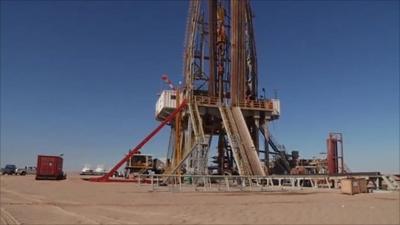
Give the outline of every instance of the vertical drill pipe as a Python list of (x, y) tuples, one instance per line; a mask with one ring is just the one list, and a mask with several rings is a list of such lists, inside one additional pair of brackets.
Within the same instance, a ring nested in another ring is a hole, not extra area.
[(232, 13), (231, 22), (232, 29), (231, 31), (232, 47), (231, 54), (232, 64), (231, 87), (231, 92), (232, 106), (237, 106), (239, 102), (245, 100), (245, 86), (247, 81), (245, 77), (246, 65), (246, 56), (244, 46), (244, 31), (243, 33), (244, 25), (244, 11), (248, 2), (243, 0), (231, 0), (231, 9)]
[(103, 176), (99, 178), (91, 178), (90, 181), (108, 181), (111, 176), (130, 158), (135, 154), (137, 154), (140, 149), (150, 140), (168, 123), (174, 119), (177, 114), (187, 106), (186, 100), (183, 100), (179, 107), (177, 108), (160, 124), (134, 148), (119, 162), (106, 174)]
[(239, 102), (242, 102), (244, 98), (245, 92), (245, 88), (244, 88), (247, 82), (245, 78), (245, 61), (244, 40), (244, 31), (243, 33), (244, 28), (243, 24), (244, 20), (243, 13), (245, 8), (243, 8), (244, 3), (246, 3), (246, 1), (241, 0), (237, 2), (239, 6), (238, 19), (238, 31), (240, 31), (238, 35), (238, 62), (239, 66), (238, 73), (238, 86), (237, 93), (238, 97), (237, 97)]
[(226, 14), (225, 8), (221, 5), (217, 7), (216, 26), (216, 40), (217, 38), (215, 49), (216, 47), (216, 55), (217, 77), (217, 83), (218, 83), (217, 87), (219, 99), (222, 103), (224, 97), (225, 91), (224, 89), (223, 91), (223, 82), (224, 76), (226, 73), (225, 56), (226, 58), (226, 44), (225, 19), (225, 12)]
[(215, 82), (216, 66), (215, 57), (216, 35), (215, 29), (216, 23), (216, 15), (217, 1), (215, 0), (210, 0), (208, 1), (209, 13), (209, 22), (208, 20), (209, 28), (209, 64), (210, 72), (209, 70), (208, 91), (208, 95), (211, 96), (215, 96), (215, 89), (216, 85)]
[(231, 83), (231, 94), (230, 92), (231, 98), (232, 106), (236, 106), (238, 104), (237, 91), (238, 84), (239, 62), (238, 56), (239, 40), (238, 42), (239, 34), (239, 28), (238, 23), (239, 17), (238, 19), (239, 11), (239, 1), (237, 0), (231, 0), (231, 51), (231, 55), (232, 67), (230, 83)]
[(257, 76), (258, 72), (257, 63), (257, 58), (254, 34), (254, 29), (252, 20), (253, 16), (250, 4), (248, 0), (247, 1), (246, 11), (246, 15), (247, 21), (246, 19), (247, 25), (248, 34), (249, 42), (249, 46), (251, 48), (247, 50), (249, 50), (251, 55), (250, 58), (252, 66), (252, 74), (249, 74), (252, 80), (252, 88), (251, 86), (252, 91), (251, 95), (256, 98), (258, 97), (258, 80)]

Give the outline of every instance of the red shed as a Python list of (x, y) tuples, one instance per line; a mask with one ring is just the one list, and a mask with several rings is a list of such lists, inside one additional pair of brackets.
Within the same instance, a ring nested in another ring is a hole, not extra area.
[(63, 171), (63, 158), (59, 156), (38, 155), (37, 164), (36, 180), (46, 180), (51, 179), (58, 180), (65, 179), (66, 177)]

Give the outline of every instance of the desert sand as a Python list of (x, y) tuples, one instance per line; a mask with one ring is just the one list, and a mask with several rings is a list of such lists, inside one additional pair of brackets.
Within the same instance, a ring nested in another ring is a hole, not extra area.
[(162, 191), (152, 192), (148, 186), (139, 186), (133, 183), (94, 183), (82, 180), (78, 175), (69, 175), (68, 180), (58, 181), (36, 181), (33, 176), (0, 176), (1, 184), (1, 224), (8, 224), (396, 224), (400, 223), (399, 215), (400, 207), (399, 192), (360, 194), (351, 196), (342, 194), (337, 190), (312, 191), (308, 190), (289, 191), (239, 192), (230, 193), (226, 192), (211, 193), (195, 192), (176, 192)]

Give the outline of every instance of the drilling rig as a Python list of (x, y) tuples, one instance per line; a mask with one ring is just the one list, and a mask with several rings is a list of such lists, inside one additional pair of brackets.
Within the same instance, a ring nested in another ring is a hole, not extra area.
[[(257, 59), (253, 25), (253, 15), (249, 0), (192, 0), (189, 4), (183, 59), (183, 84), (170, 90), (163, 90), (156, 104), (156, 119), (163, 122), (183, 101), (187, 102), (187, 107), (177, 114), (169, 124), (171, 128), (165, 174), (183, 174), (203, 175), (208, 173), (209, 159), (213, 158), (217, 166), (218, 174), (258, 175), (264, 176), (269, 174), (269, 146), (272, 145), (267, 123), (280, 117), (280, 101), (276, 99), (267, 99), (265, 95), (260, 97), (258, 91), (258, 78)], [(217, 147), (216, 156), (210, 156), (212, 142)]]
[[(300, 159), (298, 150), (288, 154), (284, 145), (279, 144), (269, 131), (268, 124), (280, 118), (280, 102), (277, 97), (268, 99), (262, 87), (263, 96), (259, 95), (257, 60), (253, 24), (253, 16), (249, 0), (191, 0), (189, 6), (183, 60), (183, 84), (175, 85), (165, 73), (161, 78), (170, 88), (162, 91), (156, 103), (155, 118), (162, 122), (133, 148), (104, 176), (87, 179), (96, 182), (140, 182), (140, 176), (136, 179), (111, 179), (125, 163), (125, 169), (139, 174), (150, 173), (152, 183), (154, 173), (164, 173), (163, 182), (168, 183), (171, 179), (191, 178), (186, 181), (205, 186), (206, 180), (201, 181), (197, 175), (208, 175), (213, 168), (212, 175), (266, 176), (272, 174), (321, 174), (336, 175), (350, 172), (343, 160), (343, 141), (341, 133), (330, 133), (327, 142), (327, 159)], [(168, 124), (171, 128), (166, 162), (159, 166), (156, 162), (150, 163), (148, 155), (141, 155), (140, 150)], [(214, 146), (216, 150), (216, 155), (212, 155)], [(174, 176), (184, 174), (190, 176)], [(369, 175), (376, 176), (375, 172)]]

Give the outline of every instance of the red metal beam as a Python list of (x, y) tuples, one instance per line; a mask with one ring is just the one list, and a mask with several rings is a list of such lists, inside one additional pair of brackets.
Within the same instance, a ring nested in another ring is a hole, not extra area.
[(147, 136), (134, 148), (120, 161), (106, 174), (104, 176), (95, 178), (90, 178), (89, 181), (102, 182), (112, 181), (110, 179), (117, 170), (131, 157), (135, 154), (137, 154), (140, 149), (150, 140), (169, 122), (170, 122), (174, 119), (178, 112), (179, 112), (184, 109), (187, 105), (187, 104), (186, 100), (183, 100), (181, 104), (161, 123)]

